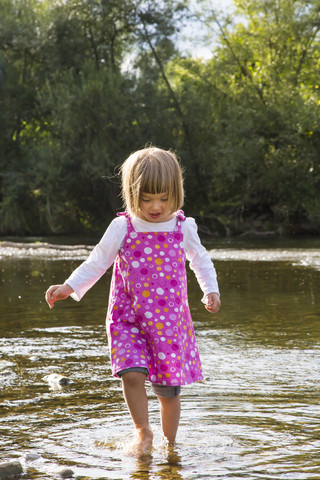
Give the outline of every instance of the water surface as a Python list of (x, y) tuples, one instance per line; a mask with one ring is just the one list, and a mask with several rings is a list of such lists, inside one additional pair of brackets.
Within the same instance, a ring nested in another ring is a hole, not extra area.
[[(185, 387), (182, 392), (182, 417), (175, 448), (169, 450), (162, 441), (157, 400), (149, 389), (151, 423), (155, 432), (155, 445), (151, 456), (141, 462), (123, 455), (123, 447), (132, 435), (132, 425), (123, 400), (120, 382), (111, 376), (104, 322), (111, 273), (107, 273), (79, 304), (68, 298), (50, 311), (44, 301), (44, 292), (50, 284), (63, 282), (87, 252), (52, 256), (25, 255), (0, 258), (0, 383), (0, 456), (2, 461), (21, 458), (28, 452), (37, 452), (40, 456), (37, 460), (25, 462), (25, 478), (55, 478), (57, 467), (70, 466), (78, 479), (164, 479), (168, 480), (223, 479), (320, 479), (320, 410), (319, 397), (320, 371), (319, 351), (320, 329), (319, 283), (320, 277), (320, 240), (313, 239), (293, 242), (276, 240), (259, 242), (245, 241), (217, 243), (212, 253), (219, 276), (223, 305), (218, 316), (208, 314), (200, 302), (201, 294), (193, 275), (189, 275), (190, 304), (206, 379), (204, 383)], [(61, 390), (50, 387), (43, 377), (52, 373), (62, 373), (74, 382)]]

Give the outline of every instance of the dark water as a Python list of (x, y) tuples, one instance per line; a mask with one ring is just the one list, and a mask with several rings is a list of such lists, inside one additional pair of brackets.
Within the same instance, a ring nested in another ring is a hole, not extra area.
[[(0, 258), (0, 383), (0, 461), (20, 459), (28, 452), (39, 453), (39, 459), (24, 462), (25, 470), (24, 478), (44, 479), (57, 477), (56, 469), (63, 466), (71, 466), (77, 479), (164, 479), (168, 480), (223, 479), (320, 479), (320, 347), (320, 239), (298, 243), (275, 241), (263, 244), (245, 242), (224, 244), (213, 254), (221, 288), (223, 306), (218, 316), (208, 314), (200, 303), (201, 293), (191, 273), (189, 277), (190, 302), (206, 379), (205, 383), (182, 388), (182, 417), (175, 448), (170, 450), (162, 441), (157, 400), (149, 389), (151, 422), (155, 433), (155, 446), (150, 458), (138, 461), (124, 455), (123, 448), (132, 434), (132, 424), (124, 403), (119, 381), (111, 378), (104, 323), (110, 272), (78, 304), (69, 298), (50, 311), (44, 301), (44, 292), (50, 284), (63, 282), (79, 262), (70, 259), (20, 258)], [(61, 389), (50, 387), (44, 377), (52, 373), (60, 373), (70, 378), (74, 383)]]

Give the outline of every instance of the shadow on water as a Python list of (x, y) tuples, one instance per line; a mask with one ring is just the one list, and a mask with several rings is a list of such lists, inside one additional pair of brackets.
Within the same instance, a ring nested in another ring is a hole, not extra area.
[[(155, 444), (151, 455), (139, 460), (126, 457), (122, 449), (132, 436), (132, 426), (123, 399), (119, 381), (111, 377), (104, 324), (104, 320), (111, 273), (100, 280), (79, 304), (69, 299), (50, 311), (44, 301), (44, 293), (49, 284), (62, 282), (80, 261), (36, 259), (0, 259), (0, 287), (1, 291), (0, 344), (0, 443), (1, 461), (24, 458), (25, 478), (44, 479), (57, 477), (57, 468), (71, 467), (77, 479), (164, 479), (169, 480), (222, 479), (319, 479), (320, 417), (319, 394), (320, 375), (319, 354), (320, 327), (319, 288), (320, 272), (317, 261), (320, 249), (314, 242), (308, 246), (316, 254), (308, 265), (297, 262), (296, 246), (275, 246), (275, 262), (269, 250), (267, 259), (261, 260), (258, 255), (239, 261), (230, 252), (244, 250), (246, 245), (221, 245), (215, 261), (222, 293), (223, 306), (218, 316), (209, 315), (200, 303), (201, 293), (191, 273), (189, 277), (190, 303), (206, 378), (206, 382), (182, 388), (182, 416), (176, 445), (172, 450), (162, 442), (158, 403), (149, 388), (151, 422), (155, 432)], [(45, 377), (53, 373), (62, 374), (73, 382), (66, 386), (49, 385)], [(39, 454), (38, 458), (25, 457), (29, 452)], [(257, 246), (250, 244), (251, 252)], [(269, 245), (258, 245), (264, 249)]]

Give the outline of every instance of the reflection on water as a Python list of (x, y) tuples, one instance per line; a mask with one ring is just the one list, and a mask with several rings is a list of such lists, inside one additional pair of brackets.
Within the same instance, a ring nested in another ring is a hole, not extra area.
[[(28, 452), (41, 454), (35, 461), (25, 461), (26, 478), (43, 479), (55, 477), (58, 467), (70, 466), (78, 479), (164, 479), (168, 480), (225, 479), (319, 479), (320, 417), (319, 390), (320, 381), (319, 354), (320, 327), (319, 288), (320, 273), (315, 264), (300, 263), (296, 250), (277, 248), (271, 258), (245, 258), (245, 244), (214, 251), (222, 294), (223, 306), (218, 316), (208, 314), (200, 303), (201, 294), (192, 276), (189, 281), (190, 302), (206, 377), (205, 383), (182, 388), (182, 416), (176, 446), (170, 449), (162, 440), (157, 399), (149, 389), (151, 422), (155, 432), (155, 444), (151, 455), (139, 461), (124, 456), (122, 449), (132, 434), (131, 422), (124, 403), (119, 381), (111, 377), (104, 325), (110, 272), (78, 303), (68, 300), (49, 310), (42, 297), (49, 284), (62, 282), (79, 262), (63, 259), (55, 261), (38, 258), (23, 259), (5, 258), (0, 261), (0, 335), (0, 374), (1, 390), (0, 443), (1, 461), (21, 458)], [(62, 374), (73, 381), (70, 385), (55, 388), (44, 379), (52, 373)], [(316, 259), (320, 251), (313, 244), (304, 257)], [(232, 251), (243, 251), (241, 258), (230, 255)], [(258, 250), (250, 244), (250, 252)]]

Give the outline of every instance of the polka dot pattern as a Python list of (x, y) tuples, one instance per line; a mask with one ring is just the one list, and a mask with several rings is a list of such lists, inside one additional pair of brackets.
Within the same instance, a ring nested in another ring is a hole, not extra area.
[(176, 229), (172, 232), (136, 232), (127, 213), (127, 233), (114, 265), (107, 319), (107, 330), (109, 342), (113, 375), (117, 376), (118, 371), (131, 367), (144, 367), (149, 369), (149, 380), (154, 383), (166, 385), (182, 385), (202, 380), (202, 370), (190, 312), (188, 304), (185, 262), (185, 253), (182, 246), (183, 238), (180, 222), (186, 219), (180, 211), (177, 216)]

